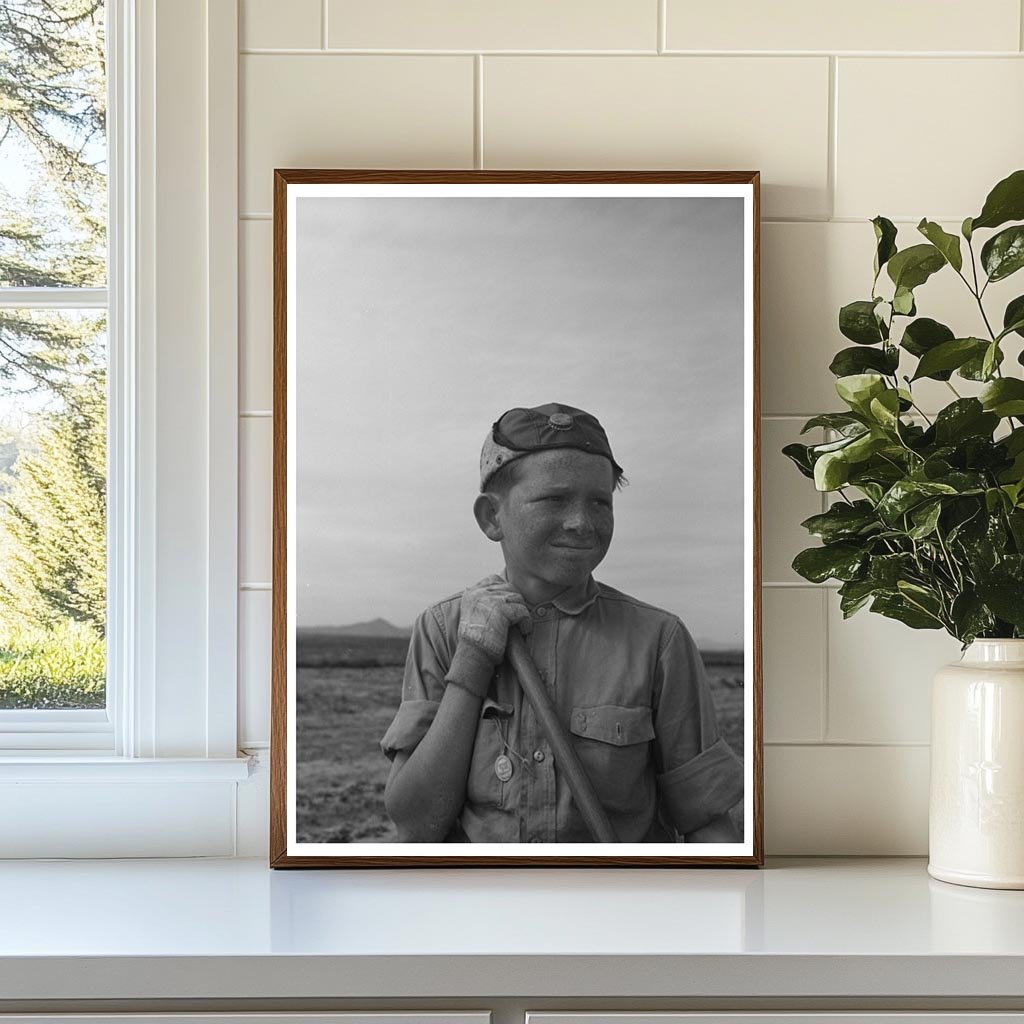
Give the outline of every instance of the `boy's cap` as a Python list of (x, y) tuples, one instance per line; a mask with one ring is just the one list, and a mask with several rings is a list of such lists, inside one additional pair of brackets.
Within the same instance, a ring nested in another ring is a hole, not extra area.
[(614, 459), (606, 433), (596, 417), (580, 409), (557, 403), (550, 403), (532, 408), (515, 408), (507, 411), (496, 421), (484, 442), (480, 463), (480, 489), (484, 490), (489, 479), (498, 469), (512, 461), (534, 452), (560, 448), (573, 448), (592, 454), (601, 455), (609, 460), (617, 474), (624, 472)]

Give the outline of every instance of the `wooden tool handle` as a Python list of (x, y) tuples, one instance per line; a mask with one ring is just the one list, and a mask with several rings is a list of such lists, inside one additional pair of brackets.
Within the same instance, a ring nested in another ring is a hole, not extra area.
[(539, 675), (522, 635), (517, 628), (509, 628), (507, 654), (523, 689), (553, 749), (555, 758), (587, 827), (596, 842), (617, 843), (619, 839), (580, 761), (570, 738), (563, 728), (544, 684)]

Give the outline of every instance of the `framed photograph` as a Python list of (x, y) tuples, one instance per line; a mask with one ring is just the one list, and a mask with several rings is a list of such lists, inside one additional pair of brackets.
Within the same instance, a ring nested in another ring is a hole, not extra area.
[(276, 170), (274, 209), (273, 595), (270, 864), (277, 867), (761, 865), (762, 858), (762, 735), (760, 613), (758, 341), (759, 177), (757, 172), (573, 172)]

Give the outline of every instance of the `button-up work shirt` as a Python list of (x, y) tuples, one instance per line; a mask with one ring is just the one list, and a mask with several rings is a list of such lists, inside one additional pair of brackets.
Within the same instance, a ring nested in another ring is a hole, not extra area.
[[(532, 609), (532, 627), (527, 646), (598, 796), (622, 842), (673, 842), (728, 810), (743, 797), (743, 764), (720, 737), (700, 652), (679, 618), (592, 580)], [(507, 661), (496, 670), (479, 716), (464, 805), (448, 841), (565, 843), (592, 841), (547, 740)], [(429, 607), (415, 623), (405, 670), (402, 702), (380, 745), (386, 756), (411, 752), (427, 732), (439, 707), (456, 647), (461, 594)]]

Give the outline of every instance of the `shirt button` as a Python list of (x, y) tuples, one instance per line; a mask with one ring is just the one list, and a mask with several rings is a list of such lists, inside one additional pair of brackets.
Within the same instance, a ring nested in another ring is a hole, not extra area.
[(545, 755), (543, 751), (539, 749), (533, 752), (533, 758), (535, 762), (540, 763), (545, 760)]
[(540, 617), (544, 617), (547, 613), (548, 609), (547, 606), (541, 605), (536, 608), (536, 615)]

